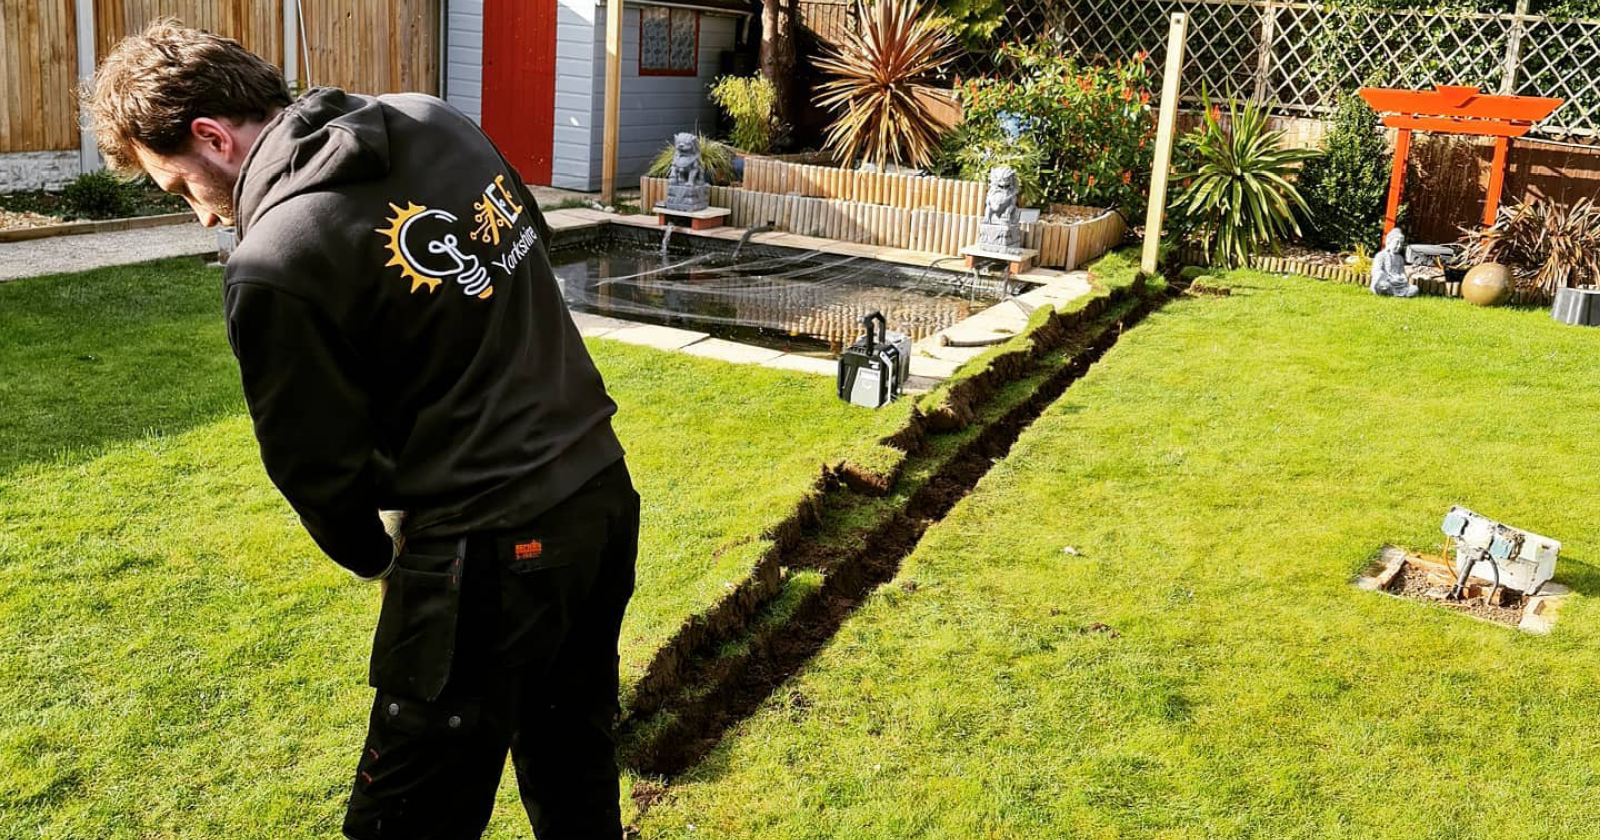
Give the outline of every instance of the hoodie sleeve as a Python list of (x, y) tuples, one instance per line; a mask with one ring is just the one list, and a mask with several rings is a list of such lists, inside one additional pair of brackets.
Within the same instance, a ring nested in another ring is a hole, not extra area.
[(394, 561), (394, 545), (379, 519), (369, 399), (356, 378), (357, 358), (353, 349), (322, 311), (294, 296), (247, 280), (229, 284), (224, 301), (230, 343), (240, 365), (243, 387), (266, 470), (326, 555), (359, 577), (369, 579), (385, 575)]

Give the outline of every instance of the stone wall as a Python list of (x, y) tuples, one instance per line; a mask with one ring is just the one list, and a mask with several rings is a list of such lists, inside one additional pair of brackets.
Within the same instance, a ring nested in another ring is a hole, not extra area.
[(66, 151), (42, 151), (0, 153), (0, 193), (39, 189), (58, 189), (81, 173), (79, 151), (75, 149)]

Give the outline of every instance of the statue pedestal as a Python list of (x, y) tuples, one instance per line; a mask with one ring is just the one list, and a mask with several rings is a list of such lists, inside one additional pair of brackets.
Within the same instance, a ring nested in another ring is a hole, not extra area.
[(670, 207), (683, 212), (698, 212), (709, 208), (710, 186), (705, 184), (694, 185), (688, 184), (672, 184), (668, 183), (666, 199), (661, 202), (660, 206)]
[(658, 216), (658, 225), (665, 226), (670, 222), (677, 226), (689, 228), (696, 231), (724, 226), (726, 217), (732, 214), (730, 208), (707, 207), (697, 210), (687, 210), (662, 203), (651, 209)]
[(966, 267), (975, 268), (980, 261), (989, 262), (1000, 262), (1009, 264), (1013, 276), (1022, 274), (1032, 270), (1036, 265), (1040, 251), (1033, 249), (999, 249), (980, 243), (963, 248), (961, 252), (966, 258)]
[(994, 252), (1020, 252), (1023, 240), (1022, 232), (1019, 224), (1005, 223), (980, 223), (979, 241), (974, 247), (984, 248)]

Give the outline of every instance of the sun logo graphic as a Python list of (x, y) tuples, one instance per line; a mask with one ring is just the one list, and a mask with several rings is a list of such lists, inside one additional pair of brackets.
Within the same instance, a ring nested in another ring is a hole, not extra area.
[(412, 294), (424, 288), (431, 293), (446, 279), (453, 279), (467, 295), (487, 300), (493, 293), (490, 277), (478, 258), (461, 250), (459, 240), (451, 228), (459, 219), (448, 211), (424, 207), (408, 201), (406, 207), (388, 204), (395, 216), (388, 219), (389, 225), (375, 231), (387, 238), (386, 246), (392, 257), (384, 267), (399, 267), (404, 278), (410, 280)]

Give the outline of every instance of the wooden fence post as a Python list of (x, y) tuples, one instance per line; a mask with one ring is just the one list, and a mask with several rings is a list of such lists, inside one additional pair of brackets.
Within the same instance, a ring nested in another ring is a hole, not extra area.
[(1514, 95), (1516, 90), (1517, 74), (1520, 63), (1521, 50), (1525, 29), (1525, 19), (1529, 12), (1530, 0), (1518, 0), (1508, 39), (1505, 59), (1499, 93), (1503, 95)]
[(1262, 19), (1258, 47), (1257, 75), (1255, 89), (1255, 99), (1259, 102), (1267, 102), (1268, 85), (1273, 54), (1277, 9), (1275, 2), (1268, 0), (1262, 10)]
[(1156, 272), (1164, 211), (1184, 55), (1187, 15), (1180, 12), (1171, 15), (1168, 50), (1156, 143), (1141, 263), (1141, 269), (1148, 274)]
[[(76, 31), (77, 74), (80, 81), (88, 81), (94, 74), (96, 67), (96, 35), (94, 5), (93, 0), (74, 0)], [(91, 172), (102, 168), (95, 136), (80, 115), (80, 142), (79, 153), (80, 172)]]
[(604, 111), (605, 119), (603, 137), (603, 176), (600, 202), (605, 205), (614, 205), (619, 148), (620, 121), (621, 50), (623, 23), (622, 16), (623, 0), (606, 0), (606, 69)]

